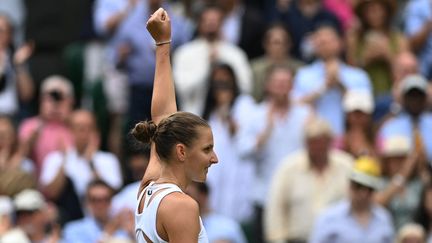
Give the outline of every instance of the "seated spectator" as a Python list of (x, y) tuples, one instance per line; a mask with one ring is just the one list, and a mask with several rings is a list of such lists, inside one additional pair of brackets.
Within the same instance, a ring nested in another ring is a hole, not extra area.
[[(49, 214), (50, 209), (43, 196), (40, 192), (32, 189), (26, 189), (15, 196), (14, 200), (14, 204), (16, 212), (16, 223), (18, 227), (24, 231), (31, 242), (58, 242), (60, 235), (60, 229), (56, 222), (55, 214)], [(47, 229), (51, 229), (48, 232)]]
[(13, 218), (15, 212), (13, 202), (10, 197), (4, 196), (0, 196), (0, 242), (9, 243), (15, 242), (24, 243), (30, 243), (30, 241), (26, 235), (23, 230), (15, 226)]
[(295, 71), (304, 64), (290, 55), (290, 50), (292, 46), (291, 38), (283, 25), (279, 24), (275, 24), (267, 29), (263, 41), (263, 46), (265, 51), (264, 55), (251, 60), (251, 65), (254, 81), (253, 83), (252, 94), (256, 101), (260, 102), (264, 99), (265, 82), (269, 69), (274, 65), (285, 65), (292, 70)]
[(380, 154), (383, 179), (383, 183), (381, 187), (375, 195), (376, 202), (388, 208), (392, 216), (396, 231), (405, 224), (413, 221), (414, 216), (420, 201), (420, 197), (423, 186), (423, 184), (418, 175), (416, 170), (419, 165), (418, 157), (415, 153), (411, 151), (412, 147), (409, 142), (409, 138), (398, 136), (390, 137), (383, 141), (383, 145)]
[[(100, 180), (96, 180), (89, 183), (86, 191), (85, 204), (88, 209), (89, 215), (79, 220), (70, 222), (65, 225), (63, 233), (63, 243), (73, 243), (80, 242), (93, 243), (104, 242), (112, 238), (119, 238), (132, 239), (136, 236), (133, 227), (133, 213), (132, 217), (128, 214), (121, 214), (111, 217), (110, 212), (111, 201), (115, 191), (106, 183)], [(129, 231), (123, 230), (128, 229)]]
[(41, 86), (41, 91), (39, 109), (39, 115), (25, 120), (22, 123), (19, 130), (19, 138), (24, 144), (26, 154), (35, 162), (37, 175), (39, 175), (46, 155), (49, 153), (60, 149), (63, 144), (68, 145), (72, 144), (72, 135), (66, 122), (73, 108), (74, 94), (73, 88), (71, 82), (63, 77), (59, 76), (50, 76), (44, 80)]
[(421, 225), (411, 223), (404, 225), (398, 232), (396, 243), (426, 243), (426, 239), (425, 232)]
[(373, 97), (369, 92), (357, 91), (349, 91), (344, 94), (343, 103), (343, 107), (345, 115), (345, 132), (342, 137), (338, 138), (341, 141), (337, 141), (337, 147), (351, 154), (352, 156), (357, 157), (364, 155), (375, 156), (375, 128), (373, 127), (372, 114), (374, 107)]
[(202, 220), (208, 237), (209, 243), (246, 243), (246, 240), (239, 223), (231, 218), (221, 215), (212, 211), (209, 201), (210, 190), (206, 183), (201, 183), (193, 182), (187, 187), (187, 192), (192, 198), (196, 200), (199, 206), (200, 214)]
[(77, 110), (71, 114), (70, 121), (70, 127), (74, 141), (73, 146), (69, 147), (64, 146), (61, 150), (50, 153), (45, 159), (41, 174), (40, 181), (43, 190), (50, 199), (55, 201), (64, 215), (66, 221), (80, 218), (79, 210), (80, 204), (85, 194), (87, 186), (92, 180), (99, 179), (103, 181), (116, 190), (122, 186), (122, 178), (120, 164), (116, 156), (108, 152), (99, 151), (100, 141), (98, 130), (94, 116), (91, 112), (84, 110)]
[(265, 209), (265, 214), (264, 223), (267, 242), (307, 242), (311, 230), (315, 219), (327, 206), (336, 201), (343, 199), (346, 195), (346, 188), (349, 182), (348, 178), (351, 171), (353, 160), (351, 156), (341, 151), (331, 150), (332, 138), (332, 133), (329, 124), (321, 119), (315, 119), (308, 122), (305, 127), (306, 150), (295, 152), (284, 158), (273, 177), (268, 200)]
[(394, 239), (394, 231), (391, 217), (387, 210), (374, 202), (373, 198), (375, 191), (379, 186), (379, 181), (380, 171), (378, 163), (373, 159), (369, 157), (362, 157), (356, 160), (354, 167), (350, 175), (349, 198), (338, 203), (327, 209), (320, 215), (316, 221), (315, 227), (309, 242), (314, 243), (330, 242), (335, 243), (365, 243), (392, 243)]
[(16, 131), (12, 123), (12, 121), (9, 117), (0, 115), (0, 195), (6, 195), (13, 196), (24, 189), (33, 188), (36, 186), (35, 170), (33, 162), (25, 157), (17, 139)]
[(398, 31), (392, 28), (392, 24), (393, 16), (396, 11), (395, 0), (372, 0), (366, 1), (362, 0), (357, 2), (355, 9), (357, 15), (359, 19), (359, 27), (355, 28), (348, 32), (347, 37), (347, 59), (350, 64), (361, 67), (367, 72), (370, 77), (375, 97), (379, 97), (384, 95), (388, 95), (391, 91), (392, 83), (392, 76), (391, 65), (394, 58), (400, 53), (408, 50), (408, 44), (404, 35)]
[(371, 93), (372, 90), (368, 76), (363, 70), (348, 65), (344, 63), (340, 56), (342, 52), (342, 38), (335, 28), (329, 25), (320, 25), (316, 30), (313, 36), (315, 51), (318, 58), (314, 63), (299, 69), (296, 75), (294, 82), (293, 94), (296, 100), (308, 103), (315, 109), (319, 116), (327, 120), (331, 125), (335, 136), (341, 136), (344, 132), (344, 123), (345, 119), (342, 105), (343, 95), (346, 91), (359, 90)]
[(179, 96), (180, 106), (180, 110), (191, 112), (200, 115), (204, 112), (205, 95), (208, 88), (206, 81), (211, 65), (215, 62), (223, 62), (232, 66), (239, 84), (240, 91), (246, 93), (250, 93), (252, 87), (251, 72), (246, 54), (237, 46), (222, 39), (221, 32), (221, 28), (224, 16), (222, 10), (216, 6), (208, 6), (201, 12), (197, 28), (197, 38), (181, 46), (174, 52), (173, 61), (173, 74)]

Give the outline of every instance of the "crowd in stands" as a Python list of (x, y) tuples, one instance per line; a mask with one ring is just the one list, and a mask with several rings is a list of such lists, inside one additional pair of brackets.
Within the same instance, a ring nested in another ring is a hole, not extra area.
[(137, 122), (151, 119), (150, 111), (155, 69), (155, 44), (146, 29), (146, 22), (152, 12), (162, 7), (169, 13), (172, 25), (171, 56), (179, 109), (202, 116), (211, 126), (219, 162), (208, 170), (207, 183), (192, 183), (187, 192), (200, 204), (200, 212), (210, 243), (281, 243), (432, 243), (432, 2), (428, 0), (65, 0), (59, 1), (1, 0), (0, 5), (0, 243), (7, 243), (94, 243), (135, 242), (134, 215), (136, 211), (138, 190), (149, 159), (149, 149), (130, 137), (130, 131)]

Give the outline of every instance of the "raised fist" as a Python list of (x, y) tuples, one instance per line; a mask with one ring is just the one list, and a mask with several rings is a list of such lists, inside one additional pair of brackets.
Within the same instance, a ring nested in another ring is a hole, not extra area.
[(152, 36), (156, 43), (165, 42), (170, 40), (171, 38), (171, 28), (170, 19), (167, 12), (162, 8), (160, 8), (155, 12), (153, 13), (147, 22), (147, 29)]

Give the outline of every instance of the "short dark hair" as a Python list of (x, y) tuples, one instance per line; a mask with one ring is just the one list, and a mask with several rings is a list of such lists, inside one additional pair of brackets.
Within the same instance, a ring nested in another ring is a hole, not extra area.
[(94, 188), (94, 187), (101, 186), (107, 188), (110, 192), (112, 197), (115, 193), (115, 192), (114, 188), (113, 188), (104, 181), (99, 179), (96, 179), (92, 181), (87, 185), (86, 192), (86, 196), (88, 197), (90, 190)]

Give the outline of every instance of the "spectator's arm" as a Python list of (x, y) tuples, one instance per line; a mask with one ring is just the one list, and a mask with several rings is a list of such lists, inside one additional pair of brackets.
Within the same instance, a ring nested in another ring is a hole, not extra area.
[(67, 182), (67, 180), (64, 167), (65, 167), (66, 158), (65, 154), (59, 152), (55, 152), (48, 155), (44, 161), (40, 179), (41, 186), (44, 193), (48, 199), (52, 200), (56, 200), (61, 194)]
[(413, 35), (409, 37), (409, 43), (412, 50), (417, 53), (418, 52), (423, 48), (427, 41), (429, 36), (430, 36), (432, 29), (432, 21), (427, 21), (420, 30)]

